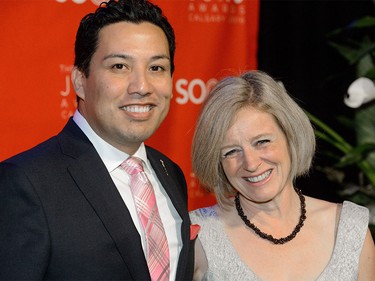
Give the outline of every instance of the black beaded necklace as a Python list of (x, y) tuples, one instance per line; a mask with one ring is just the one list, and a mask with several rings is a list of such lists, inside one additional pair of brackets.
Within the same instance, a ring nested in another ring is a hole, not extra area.
[(302, 193), (299, 189), (295, 188), (300, 200), (300, 204), (301, 212), (298, 224), (296, 226), (291, 234), (285, 237), (279, 238), (280, 239), (275, 238), (271, 235), (267, 234), (263, 232), (252, 223), (248, 220), (247, 216), (245, 215), (240, 203), (239, 192), (235, 197), (235, 203), (237, 211), (237, 212), (240, 217), (248, 227), (252, 229), (257, 235), (264, 239), (268, 240), (273, 243), (276, 244), (283, 244), (290, 241), (295, 237), (302, 227), (306, 218), (306, 209), (305, 198)]

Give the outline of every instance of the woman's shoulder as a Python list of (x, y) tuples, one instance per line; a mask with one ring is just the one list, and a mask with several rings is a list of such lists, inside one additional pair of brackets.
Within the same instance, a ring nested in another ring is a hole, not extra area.
[(306, 196), (306, 204), (308, 213), (315, 216), (322, 216), (326, 217), (327, 216), (331, 217), (335, 217), (340, 208), (339, 204), (328, 201), (315, 198)]
[(368, 216), (369, 210), (365, 207), (357, 204), (350, 201), (344, 201), (341, 203), (335, 203), (315, 198), (310, 197), (306, 197), (310, 211), (311, 214), (324, 215), (322, 216), (333, 215), (340, 217), (345, 216), (357, 217), (360, 216)]
[(354, 222), (353, 223), (357, 224), (361, 222), (367, 227), (369, 220), (369, 209), (365, 207), (349, 201), (344, 201), (342, 204), (341, 217), (350, 223)]
[(369, 211), (367, 207), (360, 205), (357, 204), (353, 202), (349, 201), (345, 201), (342, 203), (343, 207), (341, 208), (360, 213), (369, 213)]
[[(306, 199), (307, 205), (307, 211), (311, 218), (316, 222), (319, 227), (323, 227), (333, 225), (337, 228), (341, 229), (350, 228), (354, 225), (361, 228), (367, 227), (369, 220), (369, 210), (365, 207), (349, 201), (344, 201), (341, 203), (335, 203), (315, 198), (307, 197)], [(333, 224), (331, 223), (336, 222)]]

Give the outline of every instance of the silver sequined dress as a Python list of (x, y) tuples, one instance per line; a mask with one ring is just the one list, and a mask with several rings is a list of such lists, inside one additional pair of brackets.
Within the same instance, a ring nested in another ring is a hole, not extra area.
[[(208, 262), (208, 270), (206, 273), (204, 281), (261, 281), (249, 267), (242, 262), (226, 235), (224, 231), (223, 226), (216, 213), (214, 207), (208, 207), (195, 210), (189, 213), (193, 224), (198, 224), (202, 227), (199, 236), (206, 254)], [(316, 281), (352, 281), (357, 280), (359, 263), (359, 258), (368, 226), (369, 218), (369, 209), (344, 200), (338, 225), (336, 241), (331, 259)]]

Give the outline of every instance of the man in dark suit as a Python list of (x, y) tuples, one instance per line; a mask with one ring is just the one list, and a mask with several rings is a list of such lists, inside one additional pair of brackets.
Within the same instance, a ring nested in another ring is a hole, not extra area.
[(146, 259), (147, 246), (145, 233), (140, 222), (130, 188), (130, 177), (121, 167), (124, 160), (131, 156), (141, 159), (144, 169), (155, 191), (156, 201), (168, 244), (170, 273), (161, 280), (191, 280), (193, 270), (194, 240), (190, 240), (190, 222), (187, 210), (187, 187), (182, 171), (175, 163), (159, 152), (143, 144), (152, 135), (167, 115), (172, 95), (172, 77), (174, 66), (175, 39), (173, 29), (157, 6), (142, 0), (109, 1), (82, 19), (77, 33), (75, 47), (75, 61), (71, 76), (78, 102), (78, 109), (60, 133), (32, 149), (0, 163), (0, 280), (152, 280)]

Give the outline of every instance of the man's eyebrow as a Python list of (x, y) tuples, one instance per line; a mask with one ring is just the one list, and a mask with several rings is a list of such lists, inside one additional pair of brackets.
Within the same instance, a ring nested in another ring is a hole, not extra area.
[[(112, 58), (116, 58), (127, 59), (131, 60), (134, 59), (130, 56), (125, 54), (111, 54), (104, 57), (103, 60), (111, 59)], [(158, 59), (163, 59), (170, 60), (170, 57), (166, 55), (156, 55), (151, 57), (151, 61), (160, 60)]]
[(170, 57), (166, 55), (158, 55), (151, 57), (151, 60), (155, 60), (162, 59), (170, 60)]
[(105, 60), (113, 58), (119, 58), (126, 59), (130, 59), (132, 58), (128, 55), (124, 54), (111, 54), (106, 56), (102, 59)]

